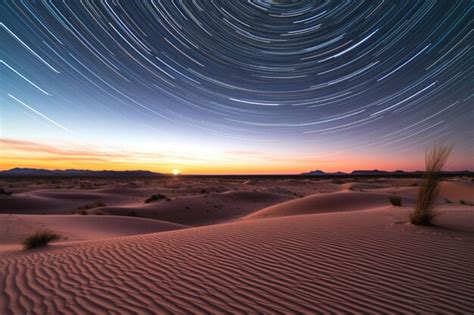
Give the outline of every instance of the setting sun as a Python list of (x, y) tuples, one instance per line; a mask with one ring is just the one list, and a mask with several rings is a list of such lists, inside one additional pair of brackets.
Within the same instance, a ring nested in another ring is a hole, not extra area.
[(179, 175), (180, 173), (180, 171), (176, 169), (175, 169), (172, 171), (173, 175)]

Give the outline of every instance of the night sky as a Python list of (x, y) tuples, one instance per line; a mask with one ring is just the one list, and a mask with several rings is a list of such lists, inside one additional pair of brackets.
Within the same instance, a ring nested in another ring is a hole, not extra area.
[(449, 169), (474, 169), (474, 122), (473, 1), (241, 1), (155, 0), (151, 1), (0, 1), (0, 82), (2, 169), (17, 167), (116, 169), (148, 169), (167, 172), (177, 168), (184, 173), (289, 173), (320, 169), (327, 171), (361, 169), (423, 169), (424, 150), (436, 142), (454, 144), (454, 149), (449, 164)]

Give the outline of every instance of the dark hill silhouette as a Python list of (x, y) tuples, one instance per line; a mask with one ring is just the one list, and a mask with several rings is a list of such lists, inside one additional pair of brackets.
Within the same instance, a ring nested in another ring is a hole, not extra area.
[(62, 170), (49, 170), (45, 169), (25, 168), (14, 168), (9, 170), (4, 171), (0, 171), (0, 175), (9, 176), (108, 176), (112, 177), (123, 176), (147, 176), (151, 177), (156, 176), (162, 176), (165, 174), (141, 170), (120, 171), (102, 170), (101, 171), (85, 170), (70, 169)]

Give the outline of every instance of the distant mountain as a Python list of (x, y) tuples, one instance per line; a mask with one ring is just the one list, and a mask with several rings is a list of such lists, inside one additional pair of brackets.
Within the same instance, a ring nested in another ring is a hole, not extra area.
[(116, 171), (104, 170), (100, 171), (84, 170), (69, 169), (63, 170), (49, 170), (45, 169), (25, 168), (14, 168), (9, 170), (4, 171), (0, 171), (0, 175), (7, 176), (107, 176), (111, 177), (126, 176), (147, 177), (162, 176), (165, 174), (148, 171), (139, 170), (125, 171)]
[(323, 171), (319, 170), (310, 171), (310, 172), (299, 174), (301, 175), (318, 176), (334, 176), (343, 175), (347, 175), (346, 173), (340, 172), (327, 173)]
[(326, 173), (320, 170), (316, 170), (312, 171), (308, 171), (310, 172), (299, 174), (302, 175), (314, 175), (316, 176), (327, 175)]
[(375, 169), (376, 170), (355, 170), (351, 172), (351, 175), (382, 175), (391, 173), (391, 172), (379, 170)]
[[(407, 175), (405, 176), (415, 175), (419, 176), (424, 174), (424, 171), (411, 171), (409, 172), (401, 170), (390, 171), (386, 171), (374, 169), (375, 170), (355, 170), (350, 173), (337, 172), (327, 173), (321, 170), (316, 170), (300, 174), (300, 175), (307, 176), (348, 176), (352, 175), (357, 176), (370, 176), (391, 175), (402, 175), (400, 176)], [(473, 172), (468, 170), (462, 171), (445, 171), (441, 172), (443, 175), (450, 176), (450, 175), (455, 176), (472, 176)]]

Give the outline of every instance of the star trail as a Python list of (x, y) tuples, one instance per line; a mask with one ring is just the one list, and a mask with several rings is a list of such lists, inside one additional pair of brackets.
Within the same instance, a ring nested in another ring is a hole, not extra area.
[[(65, 143), (103, 150), (120, 150), (124, 148), (151, 155), (141, 165), (139, 157), (128, 164), (150, 166), (155, 153), (157, 168), (193, 165), (192, 172), (229, 172), (247, 167), (253, 173), (277, 155), (276, 164), (263, 171), (282, 172), (312, 168), (343, 169), (364, 167), (370, 163), (375, 167), (417, 168), (419, 164), (406, 162), (435, 142), (447, 142), (455, 145), (453, 168), (473, 168), (474, 64), (472, 56), (474, 2), (470, 1), (208, 1), (86, 1), (0, 1), (0, 58), (2, 122), (1, 138), (53, 144)], [(210, 164), (220, 165), (216, 170)], [(285, 166), (290, 161), (296, 165)]]

